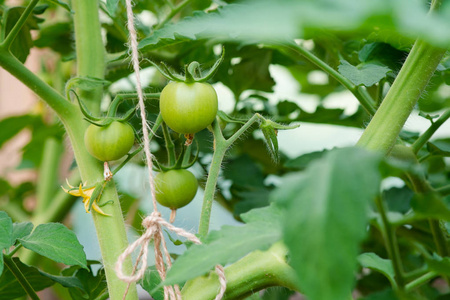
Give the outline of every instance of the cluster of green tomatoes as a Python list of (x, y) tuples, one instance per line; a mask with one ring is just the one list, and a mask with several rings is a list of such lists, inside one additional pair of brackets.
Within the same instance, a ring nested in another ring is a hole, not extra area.
[[(217, 68), (223, 58), (223, 54), (222, 57), (205, 77), (199, 77), (198, 63), (194, 62), (186, 66), (186, 76), (182, 77), (171, 73), (167, 68), (156, 66), (162, 74), (172, 81), (162, 90), (159, 101), (161, 117), (168, 127), (179, 134), (184, 134), (189, 140), (196, 133), (206, 128), (215, 120), (218, 109), (218, 100), (217, 95), (213, 87), (204, 81), (210, 78)], [(128, 154), (135, 142), (135, 131), (128, 121), (134, 113), (134, 109), (121, 118), (110, 116), (106, 118), (98, 119), (86, 118), (91, 124), (86, 130), (84, 140), (87, 151), (98, 160), (105, 162), (117, 160)], [(155, 177), (156, 200), (162, 205), (168, 207), (173, 211), (190, 203), (195, 196), (198, 188), (198, 182), (194, 175), (179, 164), (160, 171)], [(80, 106), (83, 111), (83, 106), (80, 101)]]

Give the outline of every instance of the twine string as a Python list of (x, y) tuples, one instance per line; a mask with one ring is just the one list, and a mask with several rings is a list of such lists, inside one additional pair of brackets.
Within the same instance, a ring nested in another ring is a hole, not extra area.
[[(144, 276), (147, 267), (148, 255), (148, 245), (153, 238), (154, 241), (155, 265), (161, 279), (163, 282), (166, 277), (166, 268), (164, 262), (164, 256), (169, 269), (172, 265), (170, 255), (163, 234), (162, 227), (164, 227), (180, 236), (184, 237), (193, 243), (200, 244), (201, 242), (195, 235), (175, 226), (163, 219), (157, 209), (155, 187), (153, 172), (153, 166), (152, 155), (150, 149), (149, 130), (151, 130), (146, 118), (145, 110), (144, 97), (141, 83), (137, 35), (134, 24), (134, 15), (132, 9), (132, 0), (126, 0), (127, 22), (127, 26), (129, 33), (129, 42), (131, 58), (131, 63), (133, 67), (136, 79), (136, 87), (139, 103), (140, 114), (142, 125), (144, 144), (144, 149), (147, 165), (148, 175), (153, 206), (153, 212), (143, 220), (142, 224), (145, 229), (144, 234), (134, 242), (128, 246), (125, 250), (119, 257), (115, 267), (116, 274), (118, 278), (128, 283), (123, 298), (126, 298), (131, 283), (138, 281)], [(123, 273), (123, 264), (127, 257), (131, 255), (140, 246), (139, 254), (130, 276)], [(164, 300), (182, 300), (181, 293), (178, 285), (173, 286), (164, 286)], [(219, 277), (220, 289), (215, 300), (221, 300), (226, 290), (226, 280), (223, 267), (218, 264), (215, 269)]]

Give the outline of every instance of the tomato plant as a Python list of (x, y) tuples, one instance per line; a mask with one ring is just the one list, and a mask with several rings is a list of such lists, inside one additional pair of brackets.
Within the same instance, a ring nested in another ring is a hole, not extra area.
[(198, 185), (197, 180), (193, 174), (187, 170), (181, 169), (175, 169), (165, 172), (159, 172), (155, 178), (156, 199), (160, 204), (173, 210), (184, 207), (192, 201), (197, 193)]
[(117, 121), (113, 121), (111, 124), (102, 127), (94, 124), (91, 124), (87, 129), (84, 136), (84, 140), (87, 151), (93, 156), (99, 160), (104, 161), (111, 161), (119, 159), (128, 153), (134, 144), (134, 132), (131, 126), (127, 123)]
[[(125, 1), (60, 0), (52, 1), (25, 0), (21, 1), (0, 1), (0, 71), (9, 73), (23, 84), (16, 88), (0, 73), (0, 299), (32, 298), (138, 300), (137, 284), (150, 293), (155, 300), (165, 299), (163, 286), (179, 285), (183, 300), (214, 300), (220, 288), (215, 266), (225, 265), (226, 299), (284, 300), (306, 296), (309, 300), (348, 299), (445, 299), (449, 298), (450, 222), (450, 134), (446, 128), (450, 113), (450, 11), (448, 1), (364, 0), (299, 0), (223, 1), (201, 0), (132, 1), (135, 6), (127, 11)], [(115, 265), (125, 249), (143, 232), (143, 216), (153, 215), (148, 204), (151, 184), (145, 184), (154, 173), (143, 168), (152, 164), (155, 170), (156, 197), (161, 204), (161, 219), (168, 219), (171, 208), (179, 211), (172, 225), (193, 232), (204, 244), (195, 246), (170, 231), (166, 243), (171, 259), (162, 285), (151, 259), (148, 266), (131, 259), (124, 260), (123, 271), (130, 275), (138, 264), (143, 266), (142, 278), (128, 283), (117, 276)], [(30, 106), (19, 93), (23, 85), (37, 95), (42, 104)], [(130, 43), (127, 23), (131, 10), (135, 15), (137, 43)], [(136, 74), (130, 66), (129, 45), (137, 45), (139, 60), (131, 65), (143, 71)], [(25, 146), (16, 151), (10, 151), (21, 131), (27, 130)], [(30, 111), (20, 115), (8, 115), (8, 107), (15, 109), (22, 104)], [(203, 198), (201, 205), (186, 205), (197, 194)], [(135, 74), (140, 75), (141, 91), (135, 93)], [(138, 96), (142, 90), (145, 101), (138, 107)], [(23, 180), (24, 173), (33, 175)]]
[(192, 83), (176, 82), (171, 82), (165, 87), (161, 93), (160, 104), (160, 108), (162, 116), (167, 125), (173, 130), (179, 133), (186, 134), (194, 134), (210, 125), (214, 120), (216, 116), (218, 108), (218, 102), (217, 95), (213, 87), (209, 84), (196, 82)]

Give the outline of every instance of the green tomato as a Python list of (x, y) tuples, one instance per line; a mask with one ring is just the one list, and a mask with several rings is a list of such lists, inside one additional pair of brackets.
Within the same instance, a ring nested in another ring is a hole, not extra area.
[(205, 128), (213, 122), (216, 116), (218, 108), (218, 104), (217, 95), (214, 89), (210, 84), (197, 82), (193, 83), (175, 82), (171, 82), (162, 90), (160, 98), (160, 112), (165, 123), (174, 131), (183, 134), (193, 134)]
[(196, 178), (191, 172), (184, 169), (176, 169), (158, 173), (155, 177), (155, 187), (156, 199), (160, 204), (173, 210), (183, 207), (190, 203), (195, 196), (198, 188), (198, 183)]
[(133, 145), (135, 139), (134, 132), (131, 126), (127, 123), (117, 121), (113, 121), (111, 124), (102, 127), (91, 124), (86, 130), (84, 138), (86, 148), (89, 153), (96, 158), (102, 161), (112, 161), (120, 158), (127, 154)]

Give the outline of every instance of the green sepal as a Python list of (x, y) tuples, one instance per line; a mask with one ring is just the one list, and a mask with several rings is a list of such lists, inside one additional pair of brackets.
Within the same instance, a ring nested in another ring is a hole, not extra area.
[(169, 80), (177, 81), (182, 82), (186, 80), (178, 75), (172, 73), (169, 69), (167, 65), (163, 62), (162, 61), (160, 66), (156, 63), (148, 59), (144, 59), (147, 61), (157, 69), (163, 76)]
[(95, 201), (97, 201), (97, 200), (101, 195), (107, 182), (105, 181), (104, 181), (96, 184), (95, 188), (90, 198), (89, 206), (88, 211), (91, 211), (92, 206)]
[(102, 120), (102, 118), (95, 117), (90, 113), (88, 109), (85, 105), (81, 100), (75, 91), (76, 90), (71, 89), (67, 92), (69, 93), (72, 92), (75, 96), (79, 104), (80, 109), (82, 113), (89, 122), (94, 121), (96, 121), (97, 122)]
[(205, 76), (202, 77), (196, 80), (198, 82), (202, 82), (206, 81), (210, 79), (214, 76), (218, 69), (220, 65), (223, 61), (225, 57), (225, 47), (223, 47), (221, 56), (210, 69)]
[(263, 121), (260, 126), (260, 130), (261, 129), (263, 134), (270, 153), (273, 159), (277, 162), (279, 158), (278, 151), (278, 146), (277, 133), (275, 129), (271, 125), (266, 122), (268, 121)]
[(228, 123), (234, 123), (245, 124), (246, 122), (246, 120), (235, 118), (228, 115), (224, 112), (219, 110), (217, 113), (217, 116), (224, 121)]

